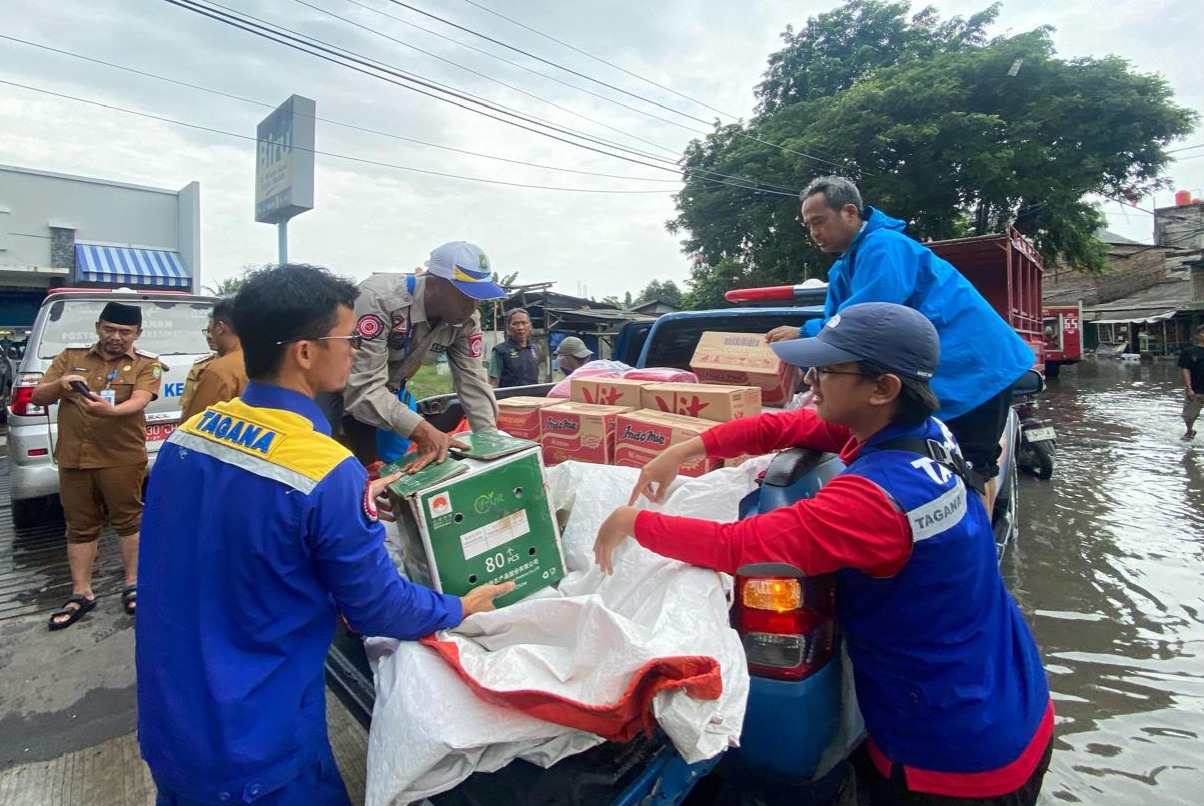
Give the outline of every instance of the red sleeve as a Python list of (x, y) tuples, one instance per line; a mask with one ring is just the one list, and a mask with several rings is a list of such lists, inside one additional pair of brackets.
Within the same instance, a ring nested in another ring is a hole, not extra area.
[(803, 409), (798, 411), (779, 413), (767, 413), (754, 417), (743, 418), (716, 425), (701, 435), (709, 457), (730, 458), (745, 454), (758, 455), (785, 448), (802, 447), (823, 451), (840, 452), (851, 439), (851, 433), (847, 428), (826, 422), (819, 418), (813, 409)]
[(872, 482), (856, 475), (842, 475), (829, 482), (814, 498), (802, 500), (793, 505), (731, 523), (726, 523), (640, 511), (635, 522), (635, 538), (645, 547), (667, 557), (733, 574), (743, 564), (762, 562), (783, 562), (792, 564), (811, 576), (851, 567), (879, 577), (894, 575), (910, 557), (912, 540), (906, 514), (899, 511), (883, 490)]

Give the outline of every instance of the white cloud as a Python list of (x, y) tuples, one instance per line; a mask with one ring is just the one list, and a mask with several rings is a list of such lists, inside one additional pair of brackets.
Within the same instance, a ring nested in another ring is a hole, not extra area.
[[(443, 240), (466, 238), (482, 244), (500, 272), (519, 271), (521, 281), (555, 280), (569, 294), (585, 283), (595, 297), (639, 290), (652, 279), (685, 281), (688, 264), (662, 223), (673, 215), (670, 185), (575, 175), (510, 165), (318, 123), (318, 149), (416, 168), (499, 180), (582, 188), (661, 189), (655, 196), (560, 193), (441, 178), (317, 156), (316, 208), (290, 223), (290, 258), (324, 264), (360, 277), (373, 270), (412, 268)], [(163, 3), (11, 0), (5, 33), (276, 105), (293, 92), (315, 98), (320, 116), (471, 151), (595, 172), (656, 179), (675, 176), (612, 159), (519, 130), (257, 38)], [(202, 182), (203, 274), (207, 283), (275, 257), (274, 228), (253, 223), (253, 143), (0, 86), (0, 148), (7, 163), (164, 187)], [(752, 92), (785, 26), (832, 7), (830, 2), (736, 4), (720, 0), (593, 4), (530, 0), (519, 5), (482, 1), (542, 31), (735, 115), (748, 117), (754, 104)], [(668, 149), (658, 150), (307, 8), (279, 0), (226, 0), (228, 4), (549, 121), (674, 158), (694, 134), (480, 55), (342, 0), (305, 0)], [(1105, 17), (1084, 5), (1056, 7), (1020, 0), (1005, 5), (996, 32), (1055, 24), (1055, 43), (1064, 56), (1120, 54), (1141, 70), (1163, 72), (1185, 105), (1204, 108), (1204, 88), (1195, 68), (1195, 15), (1188, 2), (1114, 3)], [(0, 40), (0, 77), (250, 136), (269, 109), (170, 85)], [(616, 71), (463, 3), (432, 4), (414, 0), (414, 5), (708, 121), (715, 113)], [(381, 0), (355, 0), (547, 73), (553, 69)], [(1111, 227), (1131, 237), (1149, 238), (1149, 216), (1110, 206)], [(1171, 169), (1176, 182), (1204, 196), (1204, 160), (1186, 160)], [(596, 85), (591, 90), (698, 130), (706, 126)], [(950, 0), (938, 4), (943, 14), (971, 14), (985, 3)], [(582, 78), (558, 74), (566, 82), (587, 85)]]

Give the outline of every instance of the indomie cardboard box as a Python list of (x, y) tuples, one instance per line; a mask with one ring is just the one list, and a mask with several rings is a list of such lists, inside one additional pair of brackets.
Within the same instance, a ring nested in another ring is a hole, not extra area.
[(651, 384), (645, 387), (642, 398), (643, 408), (665, 411), (680, 415), (699, 418), (716, 422), (723, 422), (744, 417), (758, 415), (761, 411), (761, 391), (758, 387), (709, 384), (668, 383), (664, 384)]
[(538, 441), (541, 434), (541, 426), (540, 409), (561, 403), (561, 399), (525, 396), (498, 399), (498, 414), (497, 425), (499, 429), (508, 433), (514, 437)]
[(570, 377), (570, 397), (572, 401), (602, 405), (623, 406), (638, 410), (641, 406), (641, 391), (649, 382), (619, 378), (591, 377)]
[(493, 461), (457, 459), (467, 470), (403, 496), (406, 505), (398, 519), (406, 574), (412, 580), (452, 595), (463, 596), (481, 585), (515, 581), (515, 590), (494, 600), (498, 606), (505, 606), (562, 580), (565, 572), (559, 532), (544, 477), (537, 445)]
[[(614, 465), (642, 467), (669, 447), (697, 436), (714, 425), (712, 421), (678, 415), (662, 411), (645, 409), (618, 415)], [(721, 466), (721, 460), (704, 458), (680, 466), (679, 475), (696, 477)]]
[(733, 333), (708, 331), (702, 334), (691, 361), (691, 367), (702, 382), (710, 383), (758, 386), (762, 391), (761, 400), (764, 405), (781, 406), (791, 399), (799, 378), (798, 368), (782, 361), (767, 343), (762, 333)]
[(618, 415), (631, 410), (627, 407), (597, 405), (570, 401), (541, 409), (542, 430), (541, 441), (544, 461), (550, 465), (570, 460), (603, 464), (611, 463), (613, 456), (615, 428)]

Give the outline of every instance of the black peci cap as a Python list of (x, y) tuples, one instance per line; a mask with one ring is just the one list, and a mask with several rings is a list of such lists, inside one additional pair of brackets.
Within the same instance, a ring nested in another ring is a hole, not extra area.
[(140, 307), (135, 305), (128, 305), (116, 302), (109, 302), (104, 307), (99, 317), (99, 321), (103, 321), (118, 325), (123, 325), (141, 327), (142, 323), (142, 311)]

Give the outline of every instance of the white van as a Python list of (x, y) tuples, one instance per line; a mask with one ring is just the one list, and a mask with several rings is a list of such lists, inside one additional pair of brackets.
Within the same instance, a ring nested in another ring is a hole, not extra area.
[(40, 307), (16, 372), (9, 408), (7, 444), (8, 467), (12, 490), (12, 519), (17, 528), (31, 528), (42, 522), (59, 491), (58, 469), (53, 457), (57, 434), (57, 403), (44, 408), (31, 404), (32, 390), (38, 385), (53, 359), (69, 345), (96, 343), (95, 324), (104, 306), (111, 301), (140, 306), (143, 313), (143, 332), (134, 347), (159, 355), (163, 368), (161, 394), (146, 408), (148, 456), (152, 465), (159, 446), (179, 423), (184, 382), (192, 363), (209, 353), (204, 333), (216, 298), (169, 291), (140, 292), (127, 290), (79, 289), (52, 289)]

